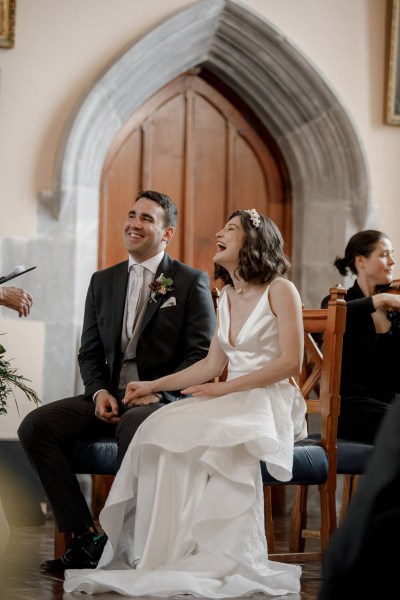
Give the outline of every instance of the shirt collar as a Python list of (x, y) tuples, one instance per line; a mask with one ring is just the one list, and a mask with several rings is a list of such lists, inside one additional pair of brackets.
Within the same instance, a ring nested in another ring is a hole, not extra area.
[[(156, 271), (164, 256), (165, 253), (163, 249), (161, 252), (140, 264), (144, 267), (150, 271), (155, 275)], [(138, 264), (129, 254), (128, 263), (128, 273), (130, 270), (132, 265)]]

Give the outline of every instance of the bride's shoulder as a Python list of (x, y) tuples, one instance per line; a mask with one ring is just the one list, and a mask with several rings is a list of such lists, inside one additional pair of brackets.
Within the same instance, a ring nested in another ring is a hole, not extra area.
[(272, 311), (277, 317), (282, 316), (286, 319), (288, 314), (292, 315), (295, 314), (301, 314), (301, 301), (300, 296), (294, 284), (285, 278), (277, 277), (271, 284), (269, 290), (269, 303)]
[(289, 280), (283, 277), (276, 277), (270, 284), (269, 291), (272, 296), (290, 295), (291, 296), (299, 296), (298, 290), (294, 284)]

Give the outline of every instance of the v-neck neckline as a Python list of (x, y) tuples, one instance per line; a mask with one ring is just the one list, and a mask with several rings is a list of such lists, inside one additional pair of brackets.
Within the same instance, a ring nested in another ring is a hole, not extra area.
[(269, 290), (270, 284), (268, 284), (264, 291), (261, 295), (259, 299), (251, 312), (247, 318), (243, 323), (237, 334), (237, 335), (233, 343), (231, 337), (231, 305), (229, 301), (229, 297), (226, 298), (228, 305), (228, 318), (229, 316), (228, 325), (228, 329), (227, 334), (228, 342), (231, 347), (235, 349), (237, 348), (237, 342), (239, 338), (246, 326), (249, 321), (252, 317), (257, 311), (262, 300)]

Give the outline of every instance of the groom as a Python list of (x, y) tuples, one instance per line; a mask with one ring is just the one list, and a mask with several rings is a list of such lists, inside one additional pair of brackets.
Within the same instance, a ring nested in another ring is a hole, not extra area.
[(123, 226), (123, 237), (129, 260), (93, 274), (87, 294), (81, 343), (78, 360), (85, 389), (82, 395), (45, 404), (29, 413), (20, 424), (18, 434), (25, 451), (39, 476), (52, 508), (58, 531), (73, 531), (72, 541), (62, 559), (46, 560), (40, 567), (46, 572), (59, 571), (69, 568), (96, 568), (107, 538), (98, 534), (89, 509), (67, 457), (68, 448), (78, 439), (94, 439), (115, 434), (118, 446), (118, 466), (120, 465), (134, 433), (147, 416), (167, 403), (179, 399), (180, 391), (152, 394), (140, 399), (136, 406), (127, 409), (120, 403), (130, 380), (152, 380), (191, 365), (206, 356), (214, 327), (215, 317), (208, 275), (171, 258), (164, 252), (174, 233), (177, 220), (177, 208), (168, 196), (154, 191), (143, 191), (138, 194)]

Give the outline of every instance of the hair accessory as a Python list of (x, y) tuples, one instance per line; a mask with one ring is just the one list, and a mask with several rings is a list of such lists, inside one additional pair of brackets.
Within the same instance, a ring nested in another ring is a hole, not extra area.
[(258, 212), (253, 208), (254, 209), (246, 210), (243, 212), (247, 212), (250, 216), (253, 226), (254, 226), (257, 228), (258, 228), (261, 222), (261, 218)]

